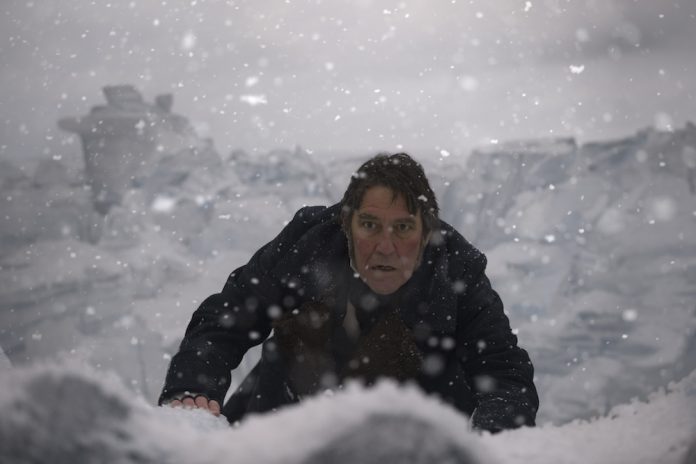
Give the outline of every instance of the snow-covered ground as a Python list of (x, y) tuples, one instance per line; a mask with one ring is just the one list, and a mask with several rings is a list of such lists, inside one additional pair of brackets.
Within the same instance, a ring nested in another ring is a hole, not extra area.
[[(437, 436), (452, 453), (482, 453), (474, 462), (681, 462), (696, 428), (696, 126), (668, 132), (647, 129), (625, 139), (577, 146), (573, 140), (540, 140), (500, 143), (468, 154), (412, 153), (423, 163), (441, 203), (442, 216), (488, 255), (490, 279), (501, 294), (518, 337), (534, 361), (541, 402), (537, 428), (481, 437), (468, 431), (466, 420), (414, 392), (384, 385), (372, 392), (355, 389), (268, 417), (252, 419), (233, 431), (198, 413), (153, 409), (170, 357), (176, 350), (192, 311), (262, 244), (271, 239), (302, 204), (331, 204), (339, 199), (354, 169), (370, 154), (334, 156), (297, 149), (251, 155), (241, 152), (218, 156), (209, 144), (165, 145), (127, 182), (113, 181), (119, 197), (104, 216), (94, 209), (94, 191), (84, 172), (72, 172), (57, 160), (46, 159), (31, 176), (0, 160), (0, 398), (0, 452), (36, 463), (44, 453), (104, 457), (136, 462), (218, 462), (223, 458), (238, 462), (318, 462), (328, 443), (371, 439), (358, 433), (363, 422), (367, 428), (391, 428), (402, 414), (415, 419), (407, 427)], [(255, 359), (251, 352), (233, 378), (238, 383)], [(8, 439), (32, 439), (7, 447)]]
[(537, 464), (575, 463), (690, 464), (696, 455), (696, 373), (650, 396), (647, 403), (637, 401), (613, 408), (607, 416), (589, 421), (576, 421), (560, 426), (545, 426), (505, 432), (495, 435), (473, 433), (467, 419), (436, 400), (425, 397), (415, 389), (385, 382), (368, 391), (353, 384), (333, 395), (318, 397), (271, 415), (252, 417), (239, 427), (230, 428), (225, 420), (201, 411), (154, 407), (136, 396), (117, 379), (83, 366), (40, 366), (18, 370), (4, 382), (0, 394), (0, 406), (5, 413), (0, 416), (0, 463), (48, 462), (59, 463), (92, 462), (144, 463), (321, 463), (341, 464), (399, 462), (419, 463), (504, 464), (531, 462)]

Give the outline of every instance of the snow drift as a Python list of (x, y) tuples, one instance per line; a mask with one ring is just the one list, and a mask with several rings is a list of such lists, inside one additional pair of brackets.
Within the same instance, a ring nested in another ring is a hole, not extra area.
[(543, 463), (640, 463), (685, 464), (696, 430), (696, 372), (665, 390), (652, 395), (648, 403), (635, 402), (614, 408), (608, 417), (556, 427), (526, 428), (494, 435), (472, 433), (467, 419), (439, 401), (424, 396), (416, 388), (400, 387), (385, 381), (369, 391), (353, 384), (343, 391), (318, 397), (271, 415), (253, 416), (236, 427), (203, 411), (153, 407), (135, 396), (114, 376), (107, 376), (80, 366), (67, 364), (16, 369), (3, 376), (0, 388), (0, 462), (15, 463), (53, 462), (57, 464), (83, 462), (155, 463), (286, 463), (309, 464), (328, 462), (339, 464), (391, 462), (420, 463), (500, 464), (526, 462)]

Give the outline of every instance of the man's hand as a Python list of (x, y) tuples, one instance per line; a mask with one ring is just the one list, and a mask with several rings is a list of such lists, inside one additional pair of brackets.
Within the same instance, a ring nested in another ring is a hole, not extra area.
[(215, 400), (208, 400), (208, 398), (203, 395), (198, 395), (194, 397), (187, 395), (179, 399), (175, 399), (166, 404), (171, 407), (182, 407), (188, 409), (204, 409), (216, 416), (220, 416), (220, 404)]

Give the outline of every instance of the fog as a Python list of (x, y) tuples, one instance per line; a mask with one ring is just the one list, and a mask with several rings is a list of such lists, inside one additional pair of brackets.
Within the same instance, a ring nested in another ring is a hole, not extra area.
[(43, 2), (4, 0), (0, 17), (0, 106), (3, 116), (0, 126), (0, 157), (31, 161), (57, 152), (74, 159), (75, 139), (59, 131), (54, 124), (58, 117), (83, 113), (102, 99), (99, 90), (104, 84), (133, 84), (149, 98), (164, 91), (175, 92), (177, 109), (191, 118), (201, 133), (213, 137), (221, 153), (239, 147), (251, 152), (300, 145), (310, 150), (371, 152), (380, 149), (438, 150), (463, 151), (490, 141), (566, 134), (588, 141), (615, 137), (649, 125), (666, 128), (683, 126), (695, 105), (696, 43), (696, 3), (689, 1), (557, 1), (400, 1), (237, 1), (145, 2), (69, 1)]

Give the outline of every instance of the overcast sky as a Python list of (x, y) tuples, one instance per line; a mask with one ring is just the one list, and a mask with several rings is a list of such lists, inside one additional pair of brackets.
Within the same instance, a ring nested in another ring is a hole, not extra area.
[(460, 151), (495, 140), (575, 135), (581, 142), (630, 135), (643, 126), (678, 127), (696, 118), (696, 1), (564, 0), (396, 1), (345, 0), (224, 1), (30, 1), (2, 0), (0, 23), (0, 157), (14, 159), (80, 153), (77, 145), (60, 147), (68, 138), (55, 127), (58, 117), (85, 114), (94, 105), (103, 103), (102, 85), (132, 83), (151, 101), (157, 93), (174, 92), (174, 110), (190, 118), (203, 132), (212, 137), (222, 155), (237, 147), (250, 151), (299, 145), (318, 151), (330, 149), (371, 152), (380, 149)]

